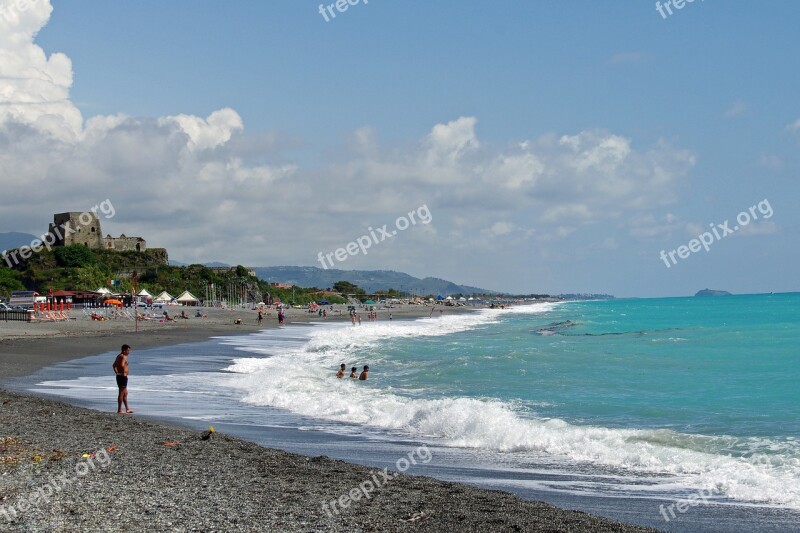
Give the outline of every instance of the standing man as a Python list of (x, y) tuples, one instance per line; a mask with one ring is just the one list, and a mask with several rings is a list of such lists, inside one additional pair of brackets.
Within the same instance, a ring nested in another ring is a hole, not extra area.
[(361, 380), (366, 380), (368, 379), (368, 375), (369, 367), (366, 365), (364, 365), (363, 370), (358, 379)]
[[(129, 345), (125, 344), (121, 348), (121, 352), (116, 358), (112, 366), (116, 376), (116, 381), (119, 389), (118, 398), (118, 414), (131, 414), (134, 412), (128, 407), (127, 396), (127, 389), (129, 368), (127, 356), (129, 355), (131, 349)], [(125, 411), (121, 411), (123, 403), (125, 407)]]

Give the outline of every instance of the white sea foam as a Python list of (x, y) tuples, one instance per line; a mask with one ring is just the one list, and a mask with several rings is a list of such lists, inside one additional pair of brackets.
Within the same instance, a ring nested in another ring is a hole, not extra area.
[(508, 313), (541, 313), (553, 306), (540, 305), (508, 310), (490, 310), (467, 315), (449, 315), (412, 322), (404, 321), (366, 323), (360, 327), (324, 327), (307, 329), (308, 340), (281, 347), (266, 346), (255, 336), (227, 340), (242, 350), (260, 354), (269, 353), (271, 357), (242, 358), (234, 361), (224, 379), (225, 384), (241, 391), (243, 401), (251, 405), (277, 407), (301, 415), (334, 422), (343, 422), (415, 437), (432, 439), (449, 446), (523, 454), (528, 453), (545, 454), (568, 461), (590, 463), (633, 473), (668, 474), (661, 487), (709, 489), (734, 500), (778, 505), (800, 509), (800, 445), (796, 442), (754, 442), (750, 453), (763, 452), (748, 459), (726, 453), (731, 439), (685, 435), (665, 430), (616, 429), (573, 425), (559, 419), (542, 419), (523, 407), (496, 400), (460, 397), (422, 398), (408, 391), (390, 389), (371, 379), (366, 383), (336, 379), (331, 371), (341, 360), (352, 361), (354, 354), (392, 338), (448, 335), (486, 326)]

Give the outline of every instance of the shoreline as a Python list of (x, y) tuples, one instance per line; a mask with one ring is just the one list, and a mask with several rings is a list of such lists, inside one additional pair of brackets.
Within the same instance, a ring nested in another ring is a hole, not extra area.
[[(111, 320), (102, 322), (87, 320), (80, 311), (70, 311), (71, 321), (38, 323), (8, 322), (0, 323), (0, 385), (4, 379), (29, 375), (42, 368), (62, 362), (116, 350), (123, 344), (130, 344), (134, 350), (205, 341), (217, 336), (247, 335), (261, 330), (278, 328), (277, 313), (272, 310), (265, 315), (262, 325), (257, 325), (257, 312), (249, 310), (225, 310), (198, 308), (207, 314), (209, 318), (194, 318), (190, 310), (190, 319), (164, 323), (156, 321), (139, 321), (139, 332), (134, 334), (135, 323), (130, 320)], [(346, 306), (336, 305), (334, 310), (341, 311), (322, 319), (315, 314), (292, 308), (286, 310), (286, 327), (296, 324), (307, 324), (317, 322), (347, 322)], [(404, 308), (383, 310), (379, 312), (379, 321), (384, 321), (390, 312), (399, 320), (427, 317), (431, 310), (429, 306), (405, 306)], [(446, 307), (444, 313), (457, 313), (474, 312), (476, 308), (460, 307), (456, 308)], [(242, 325), (233, 324), (236, 318), (242, 318)], [(166, 307), (171, 315), (175, 313), (175, 307)]]
[[(4, 427), (0, 448), (3, 499), (0, 503), (0, 522), (7, 531), (81, 530), (85, 531), (204, 530), (247, 531), (260, 530), (303, 531), (467, 531), (488, 530), (637, 532), (658, 531), (644, 527), (630, 526), (577, 511), (566, 511), (542, 502), (529, 502), (507, 492), (485, 489), (418, 476), (406, 476), (323, 457), (309, 457), (268, 448), (216, 432), (205, 440), (203, 433), (162, 423), (94, 411), (29, 395), (0, 391), (0, 418)], [(330, 504), (340, 502), (339, 512)], [(55, 481), (72, 477), (72, 482)]]
[[(432, 531), (454, 531), (490, 529), (519, 529), (529, 531), (657, 531), (523, 499), (510, 493), (415, 476), (399, 476), (356, 505), (338, 514), (324, 512), (322, 504), (347, 494), (367, 480), (382, 478), (378, 470), (321, 456), (313, 458), (264, 447), (216, 432), (209, 440), (201, 440), (202, 433), (175, 424), (90, 410), (31, 394), (0, 390), (0, 418), (3, 428), (0, 439), (15, 439), (16, 459), (0, 462), (5, 500), (0, 501), (0, 522), (20, 530), (52, 529), (56, 527), (107, 530), (141, 528), (141, 517), (148, 517), (147, 527), (182, 530), (194, 527), (244, 531), (271, 526), (289, 531), (417, 530)], [(247, 334), (262, 329), (251, 325), (236, 327), (227, 323), (234, 312), (222, 311), (222, 318), (193, 329), (167, 324), (135, 334), (114, 329), (102, 335), (21, 337), (0, 340), (0, 379), (22, 376), (56, 363), (114, 350), (124, 341), (142, 349), (208, 340), (214, 336)], [(19, 523), (8, 524), (2, 510), (24, 498), (25, 488), (46, 485), (47, 475), (79, 462), (82, 453), (96, 452), (115, 445), (108, 467), (92, 472), (74, 486), (59, 492), (45, 505), (40, 504), (21, 514)], [(427, 315), (431, 308), (391, 311), (399, 320)], [(109, 505), (86, 504), (77, 488), (100, 498)], [(320, 321), (317, 316), (289, 316), (290, 321), (306, 323)], [(9, 445), (0, 448), (0, 456), (8, 456)], [(35, 462), (30, 458), (37, 455), (48, 458)], [(197, 500), (203, 501), (202, 509), (195, 508)], [(220, 493), (206, 493), (214, 486)], [(171, 447), (164, 443), (181, 442)]]

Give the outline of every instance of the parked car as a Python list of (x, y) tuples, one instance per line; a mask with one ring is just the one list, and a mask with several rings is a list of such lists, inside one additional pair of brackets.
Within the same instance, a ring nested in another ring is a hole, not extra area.
[(11, 310), (11, 307), (10, 307), (4, 303), (0, 302), (0, 310)]
[(13, 291), (8, 304), (13, 309), (17, 308), (28, 309), (33, 308), (35, 303), (41, 303), (42, 301), (46, 301), (46, 298), (40, 296), (38, 292), (32, 291)]

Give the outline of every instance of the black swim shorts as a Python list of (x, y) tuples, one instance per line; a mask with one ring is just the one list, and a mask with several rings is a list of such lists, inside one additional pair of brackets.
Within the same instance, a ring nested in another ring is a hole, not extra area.
[(116, 375), (116, 380), (117, 384), (120, 389), (125, 388), (127, 387), (128, 381), (128, 377), (126, 376), (120, 375)]

